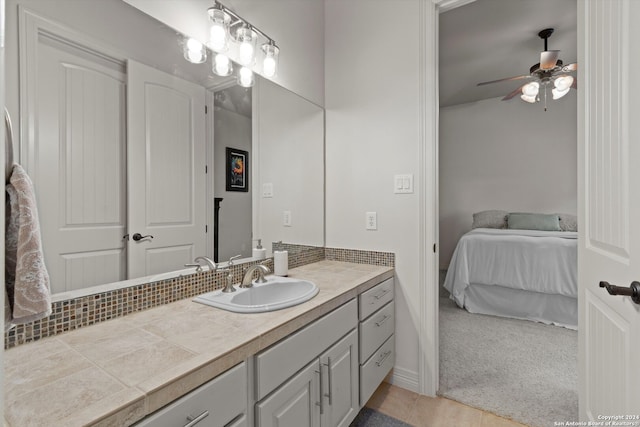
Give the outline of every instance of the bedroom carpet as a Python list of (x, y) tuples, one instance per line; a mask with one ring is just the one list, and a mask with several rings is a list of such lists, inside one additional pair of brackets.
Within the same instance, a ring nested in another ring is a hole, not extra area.
[(577, 331), (538, 323), (469, 313), (447, 298), (440, 298), (440, 395), (534, 427), (554, 426), (554, 421), (578, 421), (577, 370)]

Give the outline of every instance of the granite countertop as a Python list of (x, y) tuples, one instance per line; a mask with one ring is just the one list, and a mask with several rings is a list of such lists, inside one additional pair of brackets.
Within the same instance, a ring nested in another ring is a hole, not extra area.
[(313, 281), (320, 289), (318, 295), (309, 301), (294, 307), (267, 313), (243, 314), (229, 312), (197, 303), (187, 299), (19, 346), (6, 351), (4, 356), (5, 364), (4, 390), (5, 398), (5, 424), (9, 426), (39, 426), (128, 425), (153, 412), (344, 303), (383, 280), (393, 276), (393, 268), (333, 261), (322, 261), (290, 270), (289, 276)]

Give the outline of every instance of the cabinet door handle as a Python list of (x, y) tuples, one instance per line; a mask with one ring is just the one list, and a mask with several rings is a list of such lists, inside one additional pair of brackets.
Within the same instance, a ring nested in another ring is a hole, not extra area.
[(378, 294), (371, 297), (375, 300), (371, 302), (371, 304), (375, 304), (377, 300), (381, 299), (383, 297), (389, 292), (390, 292), (390, 289), (385, 289)]
[(328, 380), (328, 392), (323, 395), (328, 398), (329, 402), (329, 405), (332, 405), (332, 381), (331, 376), (332, 372), (331, 363), (331, 359), (332, 358), (328, 357), (328, 362), (323, 365), (327, 366)]
[(192, 427), (194, 426), (205, 418), (209, 415), (209, 411), (205, 411), (196, 417), (191, 416), (187, 416), (187, 420), (190, 421), (189, 423), (184, 425), (184, 427)]
[(382, 324), (386, 322), (390, 317), (391, 316), (384, 315), (382, 319), (377, 322), (375, 322), (375, 325), (378, 327), (382, 326)]
[(376, 362), (376, 364), (378, 367), (382, 365), (387, 358), (389, 357), (392, 352), (393, 351), (389, 350), (382, 354), (381, 358)]
[(320, 377), (319, 384), (320, 391), (319, 393), (319, 397), (320, 401), (315, 404), (320, 407), (320, 412), (321, 416), (324, 412), (323, 401), (323, 381), (322, 368), (322, 364), (320, 364), (320, 371), (316, 370), (314, 371), (319, 374), (319, 379)]

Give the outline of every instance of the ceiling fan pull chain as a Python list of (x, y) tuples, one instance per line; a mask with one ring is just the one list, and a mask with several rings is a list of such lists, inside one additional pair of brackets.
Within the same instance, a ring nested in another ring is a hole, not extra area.
[(545, 83), (544, 88), (544, 110), (546, 113), (547, 109), (547, 86)]

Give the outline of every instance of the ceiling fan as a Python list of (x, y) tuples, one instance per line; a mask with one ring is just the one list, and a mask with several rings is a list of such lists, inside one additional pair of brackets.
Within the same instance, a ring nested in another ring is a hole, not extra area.
[(568, 93), (571, 88), (577, 89), (577, 82), (575, 78), (567, 73), (574, 72), (577, 70), (577, 63), (572, 63), (564, 65), (562, 60), (558, 59), (560, 50), (549, 50), (547, 45), (548, 39), (554, 31), (553, 27), (539, 31), (538, 36), (544, 40), (544, 50), (540, 55), (540, 62), (532, 66), (529, 71), (530, 75), (524, 75), (483, 82), (476, 84), (480, 86), (506, 81), (527, 80), (528, 81), (502, 98), (503, 101), (510, 100), (521, 92), (521, 99), (527, 102), (532, 103), (540, 101), (540, 92), (541, 86), (544, 90), (545, 110), (546, 112), (546, 105), (547, 87), (552, 86), (552, 95), (553, 99), (559, 99)]

